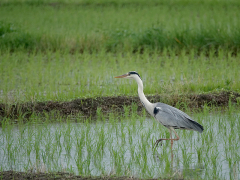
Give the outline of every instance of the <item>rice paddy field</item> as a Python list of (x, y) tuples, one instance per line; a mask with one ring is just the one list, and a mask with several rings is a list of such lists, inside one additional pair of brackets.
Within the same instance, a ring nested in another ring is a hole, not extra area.
[[(56, 123), (50, 123), (52, 119), (46, 118), (44, 124), (38, 116), (31, 116), (28, 123), (11, 124), (8, 119), (4, 119), (4, 124), (0, 130), (1, 146), (0, 152), (1, 170), (8, 170), (38, 172), (59, 172), (57, 171), (69, 172), (83, 176), (101, 177), (122, 176), (139, 178), (195, 179), (239, 179), (239, 168), (240, 152), (239, 139), (240, 117), (239, 110), (235, 107), (229, 107), (227, 112), (221, 112), (216, 108), (210, 110), (206, 105), (204, 112), (191, 114), (195, 120), (204, 125), (205, 131), (201, 134), (195, 132), (177, 130), (181, 140), (174, 142), (173, 151), (172, 153), (170, 147), (170, 142), (163, 142), (162, 146), (154, 147), (155, 140), (161, 137), (169, 137), (169, 132), (163, 126), (146, 116), (144, 112), (140, 115), (137, 114), (136, 109), (130, 113), (126, 106), (125, 113), (120, 116), (110, 112), (108, 116), (103, 116), (99, 110), (96, 120), (86, 119), (83, 121), (81, 117), (63, 119), (59, 116)], [(173, 159), (170, 158), (173, 152)]]
[[(8, 171), (34, 173), (45, 173), (68, 172), (81, 178), (118, 178), (129, 177), (147, 179), (153, 178), (168, 179), (240, 179), (240, 121), (239, 117), (240, 97), (233, 101), (230, 96), (226, 106), (220, 107), (207, 103), (198, 109), (189, 109), (185, 96), (193, 94), (210, 94), (224, 92), (240, 93), (239, 53), (240, 45), (240, 2), (236, 0), (225, 1), (221, 0), (177, 0), (173, 1), (113, 0), (72, 0), (68, 1), (62, 0), (1, 0), (0, 5), (0, 105), (10, 105), (40, 102), (63, 102), (86, 98), (117, 97), (137, 96), (137, 83), (130, 80), (114, 79), (115, 76), (131, 71), (137, 71), (143, 79), (145, 95), (165, 95), (164, 103), (181, 94), (182, 99), (178, 102), (180, 108), (203, 126), (205, 130), (201, 134), (193, 131), (177, 130), (181, 140), (174, 142), (173, 151), (170, 150), (170, 142), (163, 142), (162, 146), (154, 147), (155, 140), (169, 136), (167, 129), (158, 123), (144, 111), (137, 111), (139, 105), (124, 106), (122, 112), (117, 112), (110, 109), (107, 113), (98, 108), (93, 116), (82, 116), (82, 114), (71, 116), (54, 115), (48, 112), (41, 114), (33, 113), (26, 119), (23, 114), (16, 119), (9, 116), (0, 116), (0, 179), (13, 179), (2, 174)], [(0, 107), (0, 114), (7, 110)]]
[(141, 52), (145, 50), (158, 51), (168, 48), (178, 53), (183, 49), (189, 50), (193, 49), (198, 52), (205, 50), (215, 49), (227, 49), (231, 53), (236, 54), (239, 50), (240, 43), (239, 10), (240, 2), (237, 0), (230, 0), (226, 1), (220, 0), (192, 0), (163, 0), (159, 1), (155, 0), (146, 1), (142, 0), (90, 0), (72, 0), (68, 1), (60, 0), (3, 0), (0, 5), (1, 39), (0, 43), (1, 49), (5, 49), (13, 51), (20, 49), (28, 51), (34, 51), (60, 50), (64, 52), (81, 52), (85, 51), (94, 52)]

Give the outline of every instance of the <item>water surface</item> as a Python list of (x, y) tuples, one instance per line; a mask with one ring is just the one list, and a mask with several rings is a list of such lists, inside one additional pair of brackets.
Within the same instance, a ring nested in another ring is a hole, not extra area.
[(77, 123), (68, 121), (64, 123), (33, 123), (18, 125), (8, 125), (0, 129), (0, 166), (1, 170), (34, 171), (69, 171), (76, 174), (97, 176), (114, 174), (141, 177), (171, 177), (175, 176), (180, 177), (190, 177), (234, 179), (240, 179), (239, 171), (240, 163), (239, 122), (239, 114), (223, 115), (197, 114), (193, 117), (198, 121), (201, 121), (205, 129), (202, 134), (192, 131), (176, 130), (180, 137), (180, 141), (174, 142), (173, 152), (174, 157), (172, 162), (171, 155), (170, 141), (164, 143), (153, 149), (155, 141), (159, 138), (169, 137), (169, 133), (167, 129), (156, 122), (152, 119), (135, 117), (123, 118), (120, 120), (111, 119), (92, 122)]

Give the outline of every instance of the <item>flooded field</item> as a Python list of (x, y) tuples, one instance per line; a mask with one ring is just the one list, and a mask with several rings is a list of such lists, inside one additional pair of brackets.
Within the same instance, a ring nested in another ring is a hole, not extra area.
[(165, 142), (154, 149), (154, 142), (159, 138), (169, 137), (169, 133), (167, 129), (145, 115), (140, 116), (135, 113), (129, 113), (125, 108), (125, 115), (120, 116), (111, 113), (106, 116), (104, 116), (99, 113), (96, 120), (78, 118), (74, 119), (60, 119), (55, 123), (50, 123), (48, 118), (42, 124), (37, 117), (33, 117), (27, 124), (20, 123), (16, 125), (7, 124), (7, 119), (0, 129), (0, 165), (1, 171), (11, 170), (29, 172), (69, 172), (83, 176), (99, 176), (106, 175), (129, 176), (143, 178), (156, 178), (160, 177), (165, 178), (185, 178), (204, 179), (208, 178), (221, 179), (240, 179), (240, 136), (239, 132), (240, 126), (240, 114), (235, 110), (229, 110), (226, 112), (214, 112), (210, 113), (207, 109), (200, 113), (190, 114), (193, 118), (204, 126), (204, 130), (202, 134), (192, 131), (176, 130), (181, 139), (173, 144), (173, 162), (171, 159), (171, 153), (170, 142)]
[[(219, 0), (178, 0), (174, 1), (164, 0), (128, 0), (70, 0), (1, 0), (0, 5), (0, 180), (25, 179), (92, 179), (118, 179), (150, 178), (175, 179), (240, 179), (240, 76), (239, 72), (240, 62), (240, 0), (225, 1)], [(176, 130), (181, 139), (174, 143), (172, 151), (170, 142), (165, 142), (154, 148), (155, 141), (160, 138), (169, 138), (169, 131), (147, 115), (138, 96), (137, 83), (132, 81), (118, 80), (113, 78), (129, 71), (137, 71), (143, 82), (145, 95), (151, 103), (162, 102), (183, 110), (204, 127), (203, 133), (180, 130)]]

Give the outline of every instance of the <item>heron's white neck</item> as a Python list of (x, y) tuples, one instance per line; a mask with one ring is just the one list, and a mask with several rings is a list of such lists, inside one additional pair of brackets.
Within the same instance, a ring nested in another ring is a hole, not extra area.
[(145, 96), (143, 92), (143, 84), (142, 80), (138, 77), (137, 78), (133, 78), (137, 81), (138, 87), (138, 94), (141, 101), (143, 105), (147, 110), (151, 115), (153, 112), (153, 104), (149, 102), (147, 98)]

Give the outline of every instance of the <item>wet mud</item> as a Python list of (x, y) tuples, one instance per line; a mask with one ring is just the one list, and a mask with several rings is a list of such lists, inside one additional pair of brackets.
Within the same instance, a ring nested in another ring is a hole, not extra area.
[(25, 179), (32, 180), (91, 180), (89, 179), (98, 180), (138, 180), (138, 178), (128, 177), (124, 176), (120, 177), (114, 176), (106, 176), (92, 177), (94, 176), (84, 177), (75, 175), (68, 173), (61, 172), (51, 173), (44, 173), (40, 172), (36, 173), (30, 172), (24, 172), (6, 171), (2, 171), (4, 172), (0, 172), (0, 180), (27, 180)]
[[(15, 118), (22, 117), (29, 118), (33, 113), (38, 114), (43, 114), (53, 112), (55, 112), (61, 115), (81, 115), (87, 117), (92, 116), (93, 118), (96, 114), (98, 108), (104, 113), (113, 112), (124, 112), (124, 106), (130, 106), (133, 104), (137, 104), (137, 111), (140, 112), (142, 111), (143, 107), (138, 97), (119, 96), (117, 97), (104, 97), (90, 98), (78, 99), (67, 102), (45, 101), (47, 102), (35, 102), (19, 103), (11, 105), (5, 104), (0, 104), (0, 117), (6, 117)], [(217, 106), (228, 106), (230, 98), (232, 103), (240, 102), (240, 94), (235, 92), (224, 91), (219, 93), (200, 94), (182, 95), (159, 95), (147, 96), (150, 102), (162, 102), (180, 108), (180, 109), (186, 107), (198, 109), (202, 108), (204, 104), (212, 105)]]

